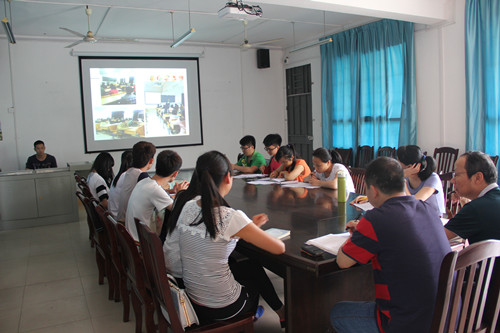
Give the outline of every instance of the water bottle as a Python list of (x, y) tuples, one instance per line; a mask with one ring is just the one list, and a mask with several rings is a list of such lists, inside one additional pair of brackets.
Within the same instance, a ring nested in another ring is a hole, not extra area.
[(345, 171), (340, 170), (337, 174), (338, 184), (338, 202), (346, 202), (347, 198), (346, 193), (346, 176), (344, 172)]

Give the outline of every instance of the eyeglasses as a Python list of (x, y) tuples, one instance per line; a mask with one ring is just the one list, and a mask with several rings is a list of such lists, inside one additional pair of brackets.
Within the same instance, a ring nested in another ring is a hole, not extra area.
[(245, 151), (251, 148), (250, 146), (240, 146), (240, 149), (243, 151)]
[(457, 178), (455, 177), (461, 174), (466, 174), (467, 172), (465, 171), (463, 172), (452, 172), (452, 178)]
[(269, 147), (265, 147), (264, 150), (268, 152), (270, 152), (276, 149), (277, 147), (276, 146), (272, 147), (271, 146)]

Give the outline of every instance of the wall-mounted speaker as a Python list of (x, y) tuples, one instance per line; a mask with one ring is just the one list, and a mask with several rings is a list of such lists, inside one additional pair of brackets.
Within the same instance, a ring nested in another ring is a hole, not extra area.
[(269, 68), (270, 66), (270, 60), (269, 49), (257, 49), (257, 67), (260, 68)]

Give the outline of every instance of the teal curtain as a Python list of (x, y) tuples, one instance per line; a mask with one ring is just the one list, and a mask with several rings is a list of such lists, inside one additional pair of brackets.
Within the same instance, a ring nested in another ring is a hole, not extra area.
[(466, 0), (465, 25), (466, 69), (466, 150), (479, 150), (491, 155), (499, 155), (500, 105), (500, 0)]
[(322, 96), (323, 147), (339, 147), (356, 149), (358, 145), (374, 146), (375, 150), (380, 146), (398, 147), (399, 145), (416, 144), (416, 101), (414, 45), (414, 30), (413, 23), (390, 20), (382, 20), (330, 36), (334, 41), (321, 46)]

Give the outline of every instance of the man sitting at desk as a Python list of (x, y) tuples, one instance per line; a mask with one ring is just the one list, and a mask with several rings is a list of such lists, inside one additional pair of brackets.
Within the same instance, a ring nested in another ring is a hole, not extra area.
[(27, 160), (26, 165), (26, 169), (54, 168), (57, 168), (57, 163), (55, 157), (49, 154), (45, 154), (45, 146), (43, 141), (38, 140), (34, 142), (34, 149), (37, 154), (30, 156)]
[(259, 168), (266, 165), (266, 161), (263, 155), (255, 150), (256, 141), (254, 137), (249, 135), (243, 137), (240, 141), (240, 147), (242, 151), (243, 155), (236, 164), (233, 164), (233, 169), (241, 172), (242, 173), (252, 174), (257, 173), (261, 173)]
[(460, 196), (472, 200), (463, 207), (445, 226), (446, 235), (450, 239), (459, 236), (464, 239), (468, 239), (470, 244), (489, 239), (500, 239), (500, 190), (497, 184), (497, 170), (490, 157), (482, 152), (476, 151), (463, 153), (456, 162), (454, 176), (452, 180), (455, 186), (456, 193)]
[(441, 263), (445, 255), (451, 250), (440, 220), (431, 206), (427, 203), (406, 195), (403, 169), (396, 160), (381, 156), (367, 166), (365, 179), (368, 199), (375, 208), (369, 211), (358, 221), (351, 221), (346, 225), (353, 233), (339, 251), (337, 263), (340, 268), (346, 268), (359, 263), (365, 264), (371, 261), (374, 275), (376, 302), (339, 302), (333, 308), (330, 315), (331, 322), (337, 332), (341, 333), (348, 332), (428, 332), (431, 325)]

